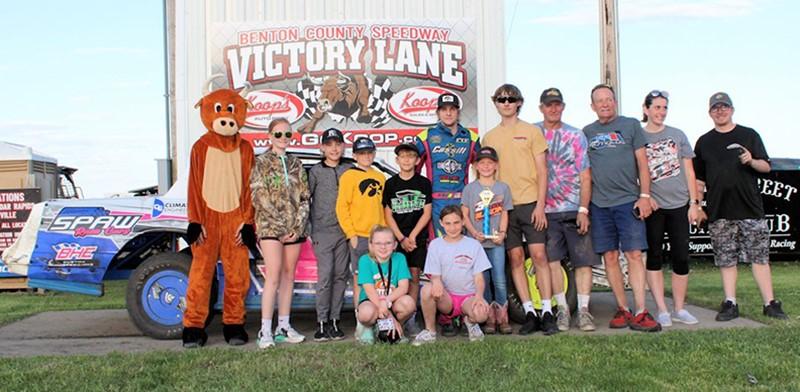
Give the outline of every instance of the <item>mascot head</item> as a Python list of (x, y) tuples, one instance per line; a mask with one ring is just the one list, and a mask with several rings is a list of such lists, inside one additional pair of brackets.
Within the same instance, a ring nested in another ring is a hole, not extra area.
[(224, 76), (220, 74), (216, 74), (211, 76), (204, 86), (204, 96), (196, 103), (195, 108), (200, 108), (201, 119), (204, 125), (208, 130), (224, 136), (230, 136), (234, 135), (244, 126), (247, 109), (253, 105), (245, 99), (248, 92), (247, 86), (239, 93), (230, 89), (219, 89), (211, 92), (213, 80)]

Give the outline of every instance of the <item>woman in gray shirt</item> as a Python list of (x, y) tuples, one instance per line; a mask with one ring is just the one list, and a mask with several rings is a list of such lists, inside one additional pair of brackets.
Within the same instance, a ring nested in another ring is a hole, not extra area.
[[(672, 326), (672, 320), (688, 324), (695, 324), (699, 321), (684, 308), (684, 304), (688, 283), (688, 249), (689, 223), (696, 224), (698, 219), (699, 207), (695, 186), (695, 175), (692, 164), (693, 152), (686, 135), (680, 130), (664, 124), (668, 109), (668, 92), (654, 90), (645, 97), (643, 107), (645, 127), (646, 151), (651, 181), (651, 195), (659, 207), (646, 220), (648, 246), (646, 278), (658, 310), (656, 320), (664, 327)], [(664, 259), (663, 246), (665, 231), (668, 235), (672, 266), (672, 286), (674, 306), (674, 312), (670, 315), (665, 304), (662, 265)]]

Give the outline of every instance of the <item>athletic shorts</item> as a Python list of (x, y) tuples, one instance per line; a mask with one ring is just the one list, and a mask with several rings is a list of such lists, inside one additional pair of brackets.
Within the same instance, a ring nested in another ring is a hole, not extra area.
[(642, 251), (647, 250), (646, 225), (644, 221), (635, 217), (633, 213), (634, 201), (620, 205), (609, 207), (600, 207), (590, 202), (591, 237), (595, 252), (601, 254), (609, 251), (618, 250), (625, 252), (638, 250)]
[(769, 227), (766, 219), (751, 219), (735, 220), (719, 219), (708, 224), (710, 234), (711, 244), (713, 248), (715, 264), (719, 267), (733, 267), (739, 262), (758, 264), (769, 264)]
[(462, 310), (462, 306), (465, 301), (476, 295), (473, 294), (459, 295), (448, 293), (445, 289), (444, 293), (450, 297), (453, 306), (450, 314), (440, 314), (439, 319), (439, 325), (451, 324), (452, 319), (459, 317), (463, 314)]
[(535, 229), (531, 218), (537, 202), (534, 203), (515, 205), (509, 213), (509, 221), (507, 233), (507, 237), (505, 243), (507, 249), (512, 249), (523, 246), (523, 236), (528, 245), (535, 244), (544, 244), (546, 241), (546, 230), (539, 231)]
[(398, 244), (396, 251), (404, 255), (406, 258), (407, 263), (409, 268), (416, 268), (422, 270), (424, 270), (427, 252), (427, 239), (421, 241), (417, 241), (417, 248), (411, 252), (407, 252)]
[(574, 267), (582, 267), (600, 265), (601, 260), (598, 254), (594, 252), (592, 244), (590, 232), (584, 235), (578, 234), (578, 227), (576, 221), (577, 215), (576, 211), (567, 212), (547, 213), (548, 225), (546, 232), (547, 238), (546, 249), (549, 261), (560, 261), (569, 256), (570, 264)]
[[(285, 245), (301, 244), (306, 241), (306, 237), (299, 237), (299, 238), (292, 242), (284, 243), (282, 244)], [(262, 237), (258, 239), (261, 240), (266, 240), (279, 241), (281, 240), (277, 237)]]

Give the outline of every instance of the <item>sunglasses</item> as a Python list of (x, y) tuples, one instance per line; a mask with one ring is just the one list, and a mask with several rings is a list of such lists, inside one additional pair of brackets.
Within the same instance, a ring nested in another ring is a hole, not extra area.
[(506, 103), (515, 103), (519, 101), (519, 98), (515, 97), (497, 97), (495, 100), (495, 102), (503, 104)]
[(273, 134), (272, 134), (274, 138), (281, 138), (282, 136), (288, 139), (292, 138), (293, 132), (289, 131), (285, 131), (287, 132), (273, 132)]
[(665, 99), (669, 99), (669, 94), (667, 91), (653, 90), (647, 95), (654, 98), (661, 97)]
[(713, 106), (710, 110), (710, 112), (719, 112), (726, 111), (732, 108), (728, 105), (727, 104), (721, 103), (722, 104), (717, 104)]

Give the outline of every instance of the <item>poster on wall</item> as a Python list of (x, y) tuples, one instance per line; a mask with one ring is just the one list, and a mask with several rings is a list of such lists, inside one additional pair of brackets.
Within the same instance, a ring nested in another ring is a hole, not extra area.
[(423, 22), (399, 20), (395, 21), (301, 22), (289, 25), (242, 23), (214, 23), (209, 39), (212, 73), (225, 75), (228, 87), (238, 90), (249, 86), (247, 98), (253, 105), (241, 134), (257, 148), (267, 146), (266, 130), (270, 120), (280, 117), (288, 119), (296, 133), (293, 137), (292, 147), (315, 147), (319, 145), (321, 132), (331, 126), (343, 130), (347, 145), (360, 135), (368, 135), (379, 147), (391, 147), (403, 142), (410, 142), (417, 133), (437, 123), (436, 100), (440, 94), (447, 92), (457, 94), (462, 104), (460, 124), (477, 132), (478, 118), (476, 86), (476, 27), (472, 18)]

